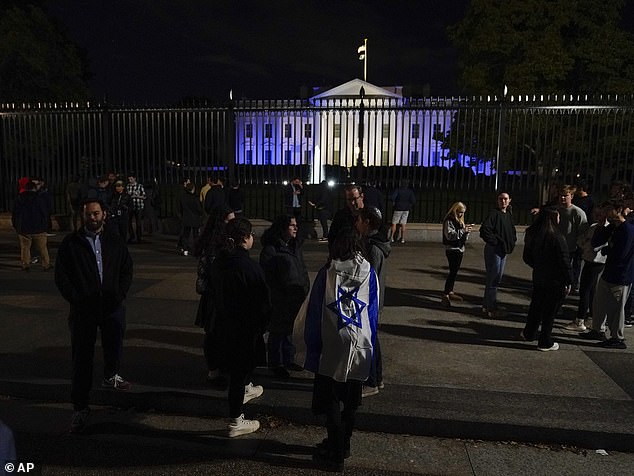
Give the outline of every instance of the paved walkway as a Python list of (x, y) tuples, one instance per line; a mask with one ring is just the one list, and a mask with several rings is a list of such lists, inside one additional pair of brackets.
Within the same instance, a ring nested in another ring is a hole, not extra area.
[[(364, 399), (357, 425), (360, 430), (449, 437), (573, 444), (589, 448), (634, 451), (634, 338), (628, 350), (606, 350), (577, 338), (576, 334), (556, 326), (554, 336), (561, 346), (558, 352), (539, 353), (534, 346), (517, 338), (526, 314), (531, 272), (521, 261), (521, 247), (510, 257), (499, 299), (509, 311), (507, 319), (489, 320), (479, 314), (483, 277), (482, 245), (477, 238), (468, 247), (456, 288), (466, 301), (447, 310), (440, 305), (440, 294), (447, 266), (440, 243), (408, 243), (395, 247), (388, 263), (386, 305), (381, 320), (385, 389), (375, 396)], [(134, 383), (133, 391), (122, 394), (96, 389), (92, 395), (94, 403), (199, 416), (226, 414), (225, 394), (206, 387), (201, 347), (202, 331), (192, 325), (198, 300), (194, 290), (196, 259), (175, 255), (173, 237), (159, 237), (147, 244), (131, 246), (136, 276), (127, 302), (128, 320), (122, 374)], [(0, 234), (0, 394), (52, 402), (68, 402), (70, 365), (69, 335), (66, 323), (67, 306), (55, 289), (52, 273), (34, 267), (30, 273), (19, 272), (17, 238), (7, 232)], [(311, 374), (304, 372), (284, 382), (270, 378), (265, 369), (258, 369), (253, 380), (265, 386), (264, 397), (252, 402), (251, 412), (303, 424), (321, 424), (310, 412)], [(308, 241), (305, 252), (312, 277), (325, 260), (327, 245)], [(557, 326), (571, 320), (576, 301), (571, 297)], [(99, 382), (101, 355), (97, 350), (95, 380)], [(53, 257), (62, 235), (50, 238)], [(626, 339), (634, 334), (634, 330), (626, 329)]]

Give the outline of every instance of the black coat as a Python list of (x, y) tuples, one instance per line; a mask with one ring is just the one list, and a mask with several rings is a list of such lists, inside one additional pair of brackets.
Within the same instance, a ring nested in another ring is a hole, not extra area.
[(27, 191), (19, 194), (16, 200), (12, 217), (12, 224), (18, 234), (36, 234), (46, 232), (48, 225), (48, 206), (43, 195), (39, 194), (35, 191)]
[(184, 190), (181, 195), (177, 212), (178, 217), (181, 218), (182, 226), (186, 227), (199, 228), (202, 224), (202, 207), (199, 198), (197, 194), (188, 192)]
[(319, 211), (324, 210), (332, 214), (332, 198), (330, 188), (327, 184), (320, 184), (315, 200), (315, 208)]
[(292, 334), (295, 318), (310, 288), (310, 280), (305, 266), (301, 249), (297, 245), (296, 240), (292, 240), (290, 246), (281, 239), (276, 242), (265, 246), (262, 250), (260, 256), (260, 263), (265, 273), (267, 283), (270, 289), (272, 306), (271, 321), (269, 327), (270, 332), (282, 334)]
[(529, 227), (526, 234), (523, 255), (524, 262), (533, 268), (532, 278), (533, 282), (536, 287), (563, 287), (572, 283), (572, 269), (567, 245), (563, 235), (557, 233), (550, 239), (537, 238)]
[(216, 315), (215, 331), (222, 346), (218, 354), (223, 358), (220, 367), (250, 371), (256, 366), (264, 363), (265, 359), (263, 340), (263, 335), (269, 322), (271, 306), (268, 288), (265, 281), (264, 273), (259, 264), (249, 258), (248, 251), (238, 246), (233, 254), (220, 253), (211, 266), (211, 299)]
[(132, 200), (131, 196), (125, 192), (119, 193), (115, 192), (112, 196), (109, 208), (109, 213), (111, 218), (117, 220), (124, 219), (127, 223), (127, 219), (129, 211), (132, 206)]
[(213, 214), (214, 210), (220, 210), (224, 208), (226, 203), (226, 197), (224, 189), (221, 185), (213, 185), (208, 191), (205, 196), (204, 208), (205, 212), (209, 215)]
[(204, 253), (199, 259), (197, 271), (196, 292), (201, 295), (194, 324), (204, 329), (207, 334), (213, 332), (215, 325), (215, 309), (213, 305), (213, 298), (211, 286), (211, 281), (214, 279), (212, 275), (212, 266), (215, 256)]
[(101, 240), (103, 268), (103, 282), (100, 281), (95, 256), (91, 246), (86, 239), (84, 228), (66, 236), (62, 242), (58, 251), (55, 264), (55, 282), (61, 294), (70, 304), (70, 319), (78, 318), (86, 314), (95, 314), (106, 315), (118, 308), (125, 298), (131, 285), (133, 273), (133, 264), (126, 245), (118, 235), (106, 232), (102, 233)]
[[(283, 190), (283, 201), (285, 207), (293, 207), (293, 198), (297, 195), (300, 207), (301, 205), (301, 198), (304, 193), (304, 188), (292, 183), (288, 183)], [(298, 190), (298, 194), (294, 193)]]
[(485, 219), (480, 227), (480, 236), (487, 245), (494, 246), (498, 255), (503, 256), (512, 252), (515, 246), (517, 240), (516, 231), (511, 212), (510, 211), (504, 212), (498, 209), (493, 209)]

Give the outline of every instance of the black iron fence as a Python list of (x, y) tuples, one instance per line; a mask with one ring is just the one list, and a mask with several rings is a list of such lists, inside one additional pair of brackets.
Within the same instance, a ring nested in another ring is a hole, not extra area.
[(0, 210), (10, 210), (17, 190), (17, 180), (22, 176), (44, 176), (55, 197), (55, 214), (66, 214), (65, 189), (70, 177), (77, 174), (87, 184), (108, 170), (124, 174), (134, 169), (141, 182), (156, 179), (163, 198), (163, 216), (172, 215), (184, 176), (201, 186), (207, 176), (218, 174), (241, 184), (246, 201), (245, 209), (247, 216), (269, 218), (282, 211), (282, 183), (297, 176), (310, 183), (307, 195), (320, 180), (331, 180), (335, 187), (336, 206), (342, 206), (340, 187), (350, 181), (375, 184), (387, 197), (400, 181), (407, 180), (419, 198), (409, 221), (439, 222), (452, 201), (462, 200), (469, 206), (469, 221), (478, 223), (494, 201), (496, 191), (507, 190), (512, 196), (518, 222), (528, 223), (528, 208), (545, 200), (545, 193), (553, 182), (570, 183), (581, 177), (589, 182), (592, 193), (605, 197), (611, 180), (623, 180), (631, 184), (634, 177), (634, 101), (632, 97), (606, 97), (534, 96), (530, 97), (413, 99), (350, 98), (292, 101), (242, 101), (228, 105), (179, 108), (126, 107), (74, 104), (0, 105)]

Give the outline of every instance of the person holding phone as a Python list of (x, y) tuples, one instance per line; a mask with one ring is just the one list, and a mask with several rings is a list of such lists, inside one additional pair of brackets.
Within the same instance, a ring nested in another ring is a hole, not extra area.
[(471, 224), (465, 225), (464, 218), (467, 209), (465, 204), (461, 202), (455, 202), (450, 208), (443, 221), (443, 243), (446, 248), (445, 252), (450, 270), (445, 283), (442, 301), (446, 306), (451, 306), (451, 301), (462, 301), (462, 297), (454, 293), (454, 286), (457, 275), (461, 265), (465, 249), (465, 244), (473, 227)]

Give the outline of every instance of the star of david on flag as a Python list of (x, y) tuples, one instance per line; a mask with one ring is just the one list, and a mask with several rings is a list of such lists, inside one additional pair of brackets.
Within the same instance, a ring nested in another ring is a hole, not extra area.
[(328, 309), (338, 316), (338, 328), (339, 330), (350, 325), (354, 325), (360, 329), (362, 328), (362, 321), (361, 312), (368, 305), (358, 298), (359, 288), (357, 287), (349, 291), (347, 291), (340, 286), (337, 286), (337, 299), (333, 302), (327, 304)]

